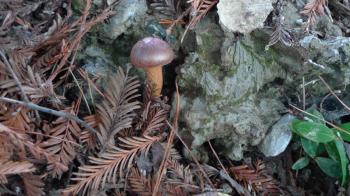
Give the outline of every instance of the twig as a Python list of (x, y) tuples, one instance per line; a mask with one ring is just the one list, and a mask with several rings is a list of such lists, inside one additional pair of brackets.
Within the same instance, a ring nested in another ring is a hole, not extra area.
[(23, 87), (16, 74), (12, 68), (5, 55), (2, 50), (0, 50), (0, 54), (7, 68), (11, 74), (16, 83), (20, 89), (21, 92), (24, 100), (26, 101), (24, 102), (29, 102), (29, 100), (26, 94), (23, 89)]
[(166, 163), (170, 155), (170, 152), (171, 146), (173, 142), (174, 137), (177, 130), (177, 126), (180, 107), (179, 104), (180, 99), (178, 87), (176, 82), (175, 84), (176, 86), (176, 110), (173, 122), (173, 125), (171, 129), (164, 155), (162, 162), (160, 166), (159, 171), (157, 178), (156, 183), (153, 190), (152, 196), (157, 196), (163, 174), (166, 168)]
[[(319, 81), (319, 79), (314, 79), (316, 80), (312, 80), (306, 83), (305, 84), (304, 86), (306, 87), (306, 86), (315, 84), (315, 83)], [(303, 87), (303, 85), (300, 85), (300, 88), (304, 88)]]
[(313, 117), (331, 126), (336, 129), (349, 135), (350, 137), (350, 132), (330, 122), (318, 117), (318, 116), (312, 114), (303, 110), (292, 104), (290, 104), (288, 105), (292, 107), (297, 110), (298, 110), (298, 111)]
[[(29, 99), (23, 88), (23, 87), (19, 79), (14, 71), (11, 66), (5, 55), (1, 49), (0, 50), (0, 54), (4, 62), (7, 67), (7, 68), (10, 72), (12, 76), (20, 90), (24, 100), (26, 103), (30, 103)], [(35, 114), (37, 122), (40, 122), (41, 120), (39, 113), (36, 111), (35, 110)]]
[(72, 75), (73, 79), (77, 86), (81, 94), (86, 105), (88, 111), (91, 116), (92, 112), (91, 110), (88, 102), (85, 95), (84, 96), (84, 92), (79, 83), (77, 79), (71, 69), (70, 67), (69, 70), (68, 68), (70, 74)]
[(323, 106), (324, 103), (327, 98), (333, 94), (329, 93), (327, 95), (322, 98), (320, 105), (320, 109), (321, 113), (324, 111)]
[(306, 108), (306, 99), (305, 84), (305, 77), (302, 78), (303, 84), (303, 89), (302, 87), (303, 97), (303, 110), (307, 109)]
[(330, 86), (329, 86), (327, 82), (325, 82), (325, 81), (320, 75), (319, 77), (320, 79), (325, 85), (331, 93), (348, 111), (350, 111), (350, 107), (345, 104), (334, 92)]
[(173, 29), (173, 27), (187, 15), (190, 13), (191, 9), (191, 7), (188, 7), (177, 19), (172, 22), (172, 23), (166, 30), (167, 35), (170, 35)]
[(76, 122), (87, 129), (88, 130), (95, 134), (98, 132), (84, 121), (79, 118), (78, 117), (68, 113), (54, 110), (44, 107), (37, 105), (31, 102), (26, 103), (26, 102), (21, 101), (4, 97), (0, 97), (0, 101), (17, 104), (24, 106), (31, 109), (43, 112), (49, 114), (75, 121)]
[[(215, 187), (212, 183), (209, 177), (205, 171), (203, 169), (200, 164), (198, 160), (192, 153), (190, 149), (179, 134), (177, 133), (179, 132), (175, 132), (175, 133), (177, 137), (181, 142), (189, 153), (189, 154), (196, 164), (201, 172), (202, 172), (203, 175), (206, 179), (210, 185), (210, 186)], [(173, 129), (172, 125), (167, 121), (168, 126), (172, 129)]]
[(87, 72), (80, 68), (77, 69), (77, 70), (79, 74), (80, 74), (82, 78), (86, 80), (90, 87), (91, 85), (94, 89), (100, 96), (105, 97), (105, 96), (94, 83), (95, 82), (91, 79), (89, 77)]
[(197, 23), (208, 13), (210, 9), (218, 3), (218, 0), (212, 0), (208, 1), (200, 0), (189, 0), (188, 2), (192, 4), (191, 7), (192, 13), (196, 15), (191, 19), (182, 36), (180, 40), (180, 43), (183, 43), (185, 37), (189, 29), (194, 28)]
[(326, 66), (325, 66), (321, 64), (317, 63), (310, 59), (308, 59), (307, 62), (313, 65), (322, 69), (326, 69)]
[[(225, 178), (225, 179), (229, 181), (232, 186), (239, 194), (243, 194), (249, 196), (250, 196), (250, 194), (249, 192), (245, 192), (244, 189), (238, 182), (231, 178), (229, 174), (222, 163), (219, 158), (210, 141), (209, 140), (207, 141), (214, 155), (222, 168), (222, 169), (220, 172), (220, 177), (221, 176)], [(222, 171), (225, 173), (223, 175), (222, 172), (221, 172)]]

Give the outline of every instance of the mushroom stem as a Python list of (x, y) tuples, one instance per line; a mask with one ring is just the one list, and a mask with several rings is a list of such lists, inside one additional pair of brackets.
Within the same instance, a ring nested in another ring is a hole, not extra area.
[(159, 97), (161, 94), (163, 83), (163, 79), (162, 66), (157, 66), (153, 67), (149, 67), (145, 68), (146, 73), (148, 81), (150, 82), (152, 89), (152, 96), (155, 97)]

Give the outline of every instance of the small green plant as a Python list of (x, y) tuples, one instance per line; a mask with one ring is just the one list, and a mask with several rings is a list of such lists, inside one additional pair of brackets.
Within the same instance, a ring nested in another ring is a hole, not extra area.
[(306, 167), (313, 160), (326, 175), (340, 179), (341, 186), (347, 186), (349, 178), (348, 166), (349, 162), (344, 145), (344, 141), (350, 142), (350, 123), (341, 124), (338, 128), (329, 128), (321, 113), (313, 108), (311, 108), (306, 111), (307, 113), (303, 120), (295, 119), (291, 123), (292, 131), (298, 136), (305, 155), (301, 157), (293, 164), (292, 169), (295, 170), (299, 170)]

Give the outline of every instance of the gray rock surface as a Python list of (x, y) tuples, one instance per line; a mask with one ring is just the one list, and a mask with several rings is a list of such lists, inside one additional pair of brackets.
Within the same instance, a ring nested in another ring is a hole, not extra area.
[(284, 116), (279, 120), (279, 121), (272, 126), (270, 131), (269, 132), (263, 140), (258, 146), (259, 150), (266, 156), (268, 157), (272, 156), (276, 156), (282, 153), (286, 149), (292, 138), (292, 131), (290, 127), (290, 124), (294, 117), (288, 114)]
[[(327, 82), (329, 82), (331, 86), (336, 86), (343, 85), (344, 87), (350, 84), (350, 38), (342, 37), (333, 37), (323, 40), (320, 39), (315, 36), (311, 35), (307, 36), (300, 40), (300, 46), (308, 52), (307, 58), (306, 62), (308, 63), (310, 72), (321, 74), (327, 74), (328, 79)], [(318, 87), (321, 92), (325, 87), (321, 83), (321, 86), (316, 86), (312, 89), (316, 91)], [(326, 92), (328, 90), (323, 90)]]
[(219, 25), (212, 20), (210, 16), (205, 18), (195, 27), (196, 36), (195, 37), (197, 45), (197, 51), (200, 56), (201, 59), (207, 63), (217, 64), (216, 65), (220, 64), (220, 49), (222, 44), (224, 40), (224, 33), (221, 29)]
[[(214, 30), (214, 17), (208, 17), (206, 21), (201, 22), (195, 32), (196, 41), (198, 46), (194, 52), (189, 54), (184, 63), (178, 70), (178, 76), (181, 95), (181, 103), (180, 132), (185, 135), (189, 133), (193, 136), (192, 147), (197, 148), (208, 140), (212, 140), (221, 154), (236, 160), (242, 159), (244, 151), (262, 142), (271, 127), (281, 118), (280, 112), (286, 110), (281, 102), (282, 93), (279, 87), (272, 85), (276, 79), (283, 81), (283, 89), (292, 94), (301, 89), (302, 80), (303, 76), (308, 84), (307, 91), (313, 95), (321, 97), (328, 92), (324, 85), (318, 81), (318, 75), (324, 75), (331, 86), (345, 86), (349, 84), (350, 56), (350, 39), (342, 37), (328, 37), (323, 40), (314, 36), (305, 36), (297, 43), (297, 47), (288, 47), (281, 45), (276, 45), (266, 52), (265, 47), (268, 42), (270, 33), (263, 29), (257, 30), (238, 38), (226, 29), (223, 38), (219, 30)], [(283, 151), (287, 145), (290, 138), (290, 134), (281, 135), (281, 132), (271, 131), (266, 141), (278, 138), (285, 137), (284, 143), (274, 144), (281, 146), (273, 151), (267, 147), (261, 147), (263, 152), (268, 156), (274, 156)], [(275, 125), (274, 130), (281, 129), (282, 125)], [(218, 49), (218, 43), (221, 43), (220, 53)], [(211, 55), (215, 57), (208, 60)], [(215, 44), (209, 41), (215, 40)]]
[(263, 27), (263, 24), (269, 14), (273, 9), (272, 4), (276, 0), (220, 0), (217, 6), (220, 19), (220, 24), (225, 28), (233, 32), (250, 33), (252, 30)]
[(103, 35), (108, 38), (113, 40), (115, 39), (133, 25), (138, 23), (144, 20), (144, 16), (148, 8), (147, 7), (146, 0), (121, 0), (119, 4), (116, 8), (116, 15), (111, 18), (109, 22), (110, 23), (105, 24), (103, 28)]
[(248, 146), (259, 144), (264, 137), (266, 132), (271, 124), (279, 118), (278, 110), (279, 111), (284, 108), (279, 102), (273, 99), (258, 99), (252, 95), (240, 104), (224, 105), (221, 107), (200, 97), (193, 99), (181, 97), (182, 102), (181, 106), (181, 110), (185, 112), (181, 121), (186, 124), (187, 130), (189, 130), (194, 138), (192, 145), (194, 147), (199, 146), (208, 140), (215, 139), (214, 143), (220, 146), (220, 152), (235, 160), (240, 160), (243, 156), (243, 152)]
[[(240, 160), (243, 156), (243, 151), (250, 146), (258, 145), (264, 137), (269, 127), (280, 118), (279, 112), (285, 108), (276, 98), (276, 92), (266, 90), (270, 95), (259, 95), (258, 93), (267, 83), (271, 82), (277, 77), (285, 77), (286, 73), (276, 62), (268, 60), (257, 54), (262, 46), (254, 44), (253, 38), (248, 35), (245, 39), (238, 41), (234, 41), (230, 38), (226, 38), (221, 47), (221, 60), (223, 63), (219, 65), (209, 63), (201, 55), (201, 51), (211, 52), (203, 46), (198, 53), (192, 53), (181, 67), (179, 71), (179, 84), (182, 92), (181, 103), (182, 118), (181, 116), (182, 132), (190, 131), (194, 139), (192, 142), (193, 147), (199, 146), (208, 140), (214, 139), (214, 143), (220, 146), (220, 152), (235, 160)], [(212, 53), (218, 53), (214, 49)], [(211, 47), (209, 43), (207, 47)]]

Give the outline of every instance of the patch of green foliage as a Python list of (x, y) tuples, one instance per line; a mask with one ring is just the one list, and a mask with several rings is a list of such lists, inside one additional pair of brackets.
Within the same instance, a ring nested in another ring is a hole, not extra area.
[(349, 173), (348, 169), (349, 161), (344, 145), (344, 141), (350, 142), (350, 123), (341, 124), (338, 128), (329, 128), (326, 124), (324, 119), (321, 113), (312, 107), (306, 111), (307, 113), (304, 120), (294, 119), (291, 125), (293, 133), (299, 136), (298, 138), (304, 151), (304, 156), (301, 157), (293, 164), (292, 169), (299, 170), (308, 166), (311, 161), (314, 161), (326, 175), (339, 179), (343, 187), (347, 186), (349, 179)]

